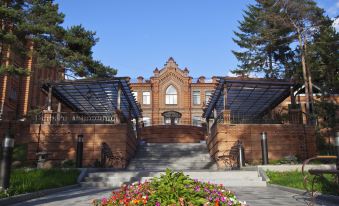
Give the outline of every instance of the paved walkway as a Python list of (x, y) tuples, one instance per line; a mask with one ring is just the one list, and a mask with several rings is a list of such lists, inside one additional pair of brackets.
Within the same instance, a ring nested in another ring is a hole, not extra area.
[[(237, 197), (241, 200), (245, 201), (251, 206), (304, 206), (309, 203), (309, 199), (301, 195), (291, 193), (277, 189), (278, 188), (264, 187), (248, 188), (244, 187), (240, 188), (228, 188), (236, 193)], [(15, 205), (18, 206), (61, 206), (65, 205), (78, 206), (90, 206), (92, 201), (97, 198), (102, 197), (108, 197), (111, 190), (104, 189), (86, 188), (79, 188), (70, 190), (35, 199)], [(320, 206), (335, 206), (335, 204), (331, 204), (323, 202), (318, 202), (317, 205)]]

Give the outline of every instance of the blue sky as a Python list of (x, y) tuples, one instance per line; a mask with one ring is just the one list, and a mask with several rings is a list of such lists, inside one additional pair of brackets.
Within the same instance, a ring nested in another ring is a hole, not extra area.
[[(232, 40), (234, 36), (233, 31), (237, 29), (238, 21), (242, 19), (242, 12), (248, 4), (255, 0), (172, 0), (168, 1), (162, 0), (63, 0), (57, 0), (61, 11), (66, 15), (64, 25), (67, 27), (72, 25), (81, 24), (87, 28), (97, 32), (97, 36), (100, 40), (93, 50), (95, 58), (112, 67), (118, 69), (118, 76), (129, 76), (133, 79), (140, 75), (149, 78), (156, 67), (162, 68), (167, 59), (172, 56), (181, 68), (188, 67), (191, 77), (220, 75), (224, 76), (229, 74), (229, 70), (236, 68), (238, 63), (231, 51), (238, 49), (236, 45)], [(339, 0), (317, 0), (318, 4), (332, 17), (339, 15)]]

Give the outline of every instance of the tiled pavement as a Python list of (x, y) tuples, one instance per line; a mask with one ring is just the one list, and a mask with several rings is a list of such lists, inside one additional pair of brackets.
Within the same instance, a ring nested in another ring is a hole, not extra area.
[[(295, 194), (280, 190), (276, 188), (267, 187), (253, 188), (241, 187), (243, 188), (237, 187), (239, 188), (228, 188), (236, 193), (237, 197), (241, 200), (245, 201), (251, 206), (304, 206), (309, 203), (309, 199), (301, 195)], [(110, 190), (105, 189), (85, 188), (79, 188), (70, 190), (27, 201), (22, 203), (16, 204), (16, 206), (40, 206), (44, 205), (49, 206), (62, 206), (66, 205), (77, 206), (89, 206), (94, 199), (100, 197), (109, 196)], [(320, 206), (336, 206), (333, 204), (322, 202), (318, 202), (317, 205)]]

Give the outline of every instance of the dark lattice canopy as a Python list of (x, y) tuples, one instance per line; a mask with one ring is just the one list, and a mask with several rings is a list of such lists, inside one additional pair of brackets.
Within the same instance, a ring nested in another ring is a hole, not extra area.
[[(42, 88), (48, 92), (50, 87), (52, 90), (52, 94), (59, 100), (77, 112), (89, 113), (102, 112), (114, 112), (118, 109), (118, 105), (120, 105), (120, 109), (127, 118), (130, 114), (133, 118), (142, 117), (141, 110), (132, 93), (129, 83), (129, 78), (116, 78), (101, 80), (68, 80), (56, 82), (49, 82), (44, 84)], [(120, 92), (120, 101), (117, 100)]]
[(225, 107), (231, 110), (231, 115), (237, 115), (239, 114), (254, 118), (259, 118), (265, 115), (269, 111), (275, 107), (290, 95), (291, 89), (296, 90), (296, 83), (280, 80), (252, 79), (245, 79), (225, 77), (219, 77), (218, 83), (214, 92), (209, 101), (207, 107), (204, 112), (203, 117), (207, 118), (211, 118), (215, 109), (218, 115)]

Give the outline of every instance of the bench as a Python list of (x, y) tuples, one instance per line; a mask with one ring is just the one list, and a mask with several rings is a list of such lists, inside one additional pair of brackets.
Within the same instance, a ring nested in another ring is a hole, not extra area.
[[(304, 161), (303, 165), (302, 166), (302, 173), (304, 178), (303, 185), (304, 183), (304, 187), (308, 193), (310, 193), (312, 198), (314, 197), (315, 189), (314, 190), (314, 185), (319, 179), (324, 178), (324, 174), (330, 174), (335, 175), (337, 176), (336, 181), (338, 181), (339, 177), (339, 169), (338, 164), (336, 168), (337, 169), (309, 169), (307, 174), (305, 171), (305, 167), (310, 161), (317, 160), (336, 160), (337, 158), (337, 156), (315, 156)], [(307, 184), (310, 180), (310, 175), (314, 175), (313, 176), (311, 179), (311, 188), (308, 188)]]
[(101, 145), (101, 163), (102, 167), (106, 167), (106, 164), (107, 162), (109, 167), (125, 168), (126, 166), (126, 159), (122, 154), (121, 152), (117, 152), (113, 153), (111, 149), (107, 143), (103, 142)]
[[(242, 145), (241, 141), (239, 140), (228, 150), (224, 151), (221, 155), (217, 155), (215, 159), (217, 160), (215, 161), (220, 161), (224, 163), (226, 167), (233, 169), (241, 167), (240, 166), (238, 161), (239, 155), (239, 146)], [(220, 152), (219, 150), (215, 153), (217, 154)]]

